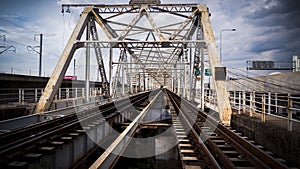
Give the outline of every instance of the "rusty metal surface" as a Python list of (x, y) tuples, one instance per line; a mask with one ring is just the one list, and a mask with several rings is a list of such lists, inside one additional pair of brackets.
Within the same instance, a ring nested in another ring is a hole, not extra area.
[[(211, 23), (209, 17), (209, 13), (208, 11), (204, 11), (201, 15), (201, 20), (203, 27), (205, 38), (209, 43), (207, 48), (208, 50), (208, 55), (210, 63), (210, 67), (212, 74), (213, 79), (215, 79), (215, 67), (220, 67), (220, 59), (217, 51), (215, 39), (212, 29)], [(222, 123), (229, 126), (230, 124), (230, 120), (232, 112), (229, 97), (227, 90), (225, 86), (225, 81), (219, 81), (213, 80), (214, 86), (215, 86), (217, 99), (218, 111), (220, 115), (220, 119)]]

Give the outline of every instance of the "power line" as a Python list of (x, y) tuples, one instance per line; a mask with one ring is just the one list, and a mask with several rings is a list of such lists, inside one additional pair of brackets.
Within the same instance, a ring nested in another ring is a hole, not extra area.
[(16, 33), (9, 32), (1, 30), (0, 31), (6, 34), (9, 34), (17, 36), (21, 38), (27, 39), (32, 41), (35, 42), (37, 41), (35, 41), (31, 38), (30, 38), (16, 34)]
[[(27, 45), (23, 43), (17, 42), (12, 40), (8, 40), (8, 44), (10, 42), (20, 45), (27, 47), (29, 45)], [(44, 51), (44, 53), (54, 56), (58, 57), (58, 55), (52, 53), (47, 51)], [(45, 58), (48, 59), (58, 61), (55, 59), (49, 58)]]
[[(274, 79), (269, 77), (265, 77), (266, 80), (271, 81), (279, 82), (287, 85), (288, 86), (298, 86), (300, 89), (300, 85), (292, 83), (286, 82), (288, 81), (283, 81), (278, 79)], [(233, 69), (234, 69), (244, 73), (244, 74), (248, 74), (250, 73), (248, 72), (240, 69), (234, 68), (230, 68)], [(251, 74), (255, 76), (259, 76), (259, 75), (252, 72), (252, 73), (249, 74)], [(245, 77), (249, 77), (247, 75), (243, 75)]]
[(13, 22), (3, 18), (4, 17), (0, 17), (0, 21), (1, 19), (3, 21), (11, 24), (24, 29), (27, 30), (28, 30), (34, 33), (35, 34), (37, 33), (33, 31), (32, 30), (25, 27), (21, 25), (19, 25)]
[[(255, 85), (256, 88), (259, 87), (263, 88), (266, 84), (269, 85), (268, 87), (276, 89), (275, 88), (282, 90), (288, 91), (290, 90), (299, 91), (300, 89), (300, 88), (297, 88), (289, 87), (289, 85), (283, 85), (271, 82), (270, 83), (268, 79), (267, 79), (268, 81), (260, 80), (252, 77), (248, 77), (244, 75), (239, 73), (236, 71), (228, 70), (231, 74), (242, 77), (244, 78), (242, 80), (248, 81), (247, 86), (249, 87), (250, 85), (248, 84), (252, 84)], [(272, 79), (273, 80), (276, 82), (276, 80)], [(256, 86), (259, 85), (261, 86)]]
[[(40, 34), (32, 30), (21, 25), (17, 24), (13, 22), (3, 18), (4, 17), (0, 17), (0, 21), (1, 20), (5, 22), (9, 23), (25, 30), (28, 31), (32, 32), (34, 34)], [(20, 37), (31, 40), (32, 41), (37, 42), (32, 39), (27, 37), (21, 36), (17, 34), (12, 33), (10, 32), (2, 31), (2, 32), (10, 34), (13, 34)], [(56, 43), (56, 41), (49, 39), (47, 40), (49, 40)]]

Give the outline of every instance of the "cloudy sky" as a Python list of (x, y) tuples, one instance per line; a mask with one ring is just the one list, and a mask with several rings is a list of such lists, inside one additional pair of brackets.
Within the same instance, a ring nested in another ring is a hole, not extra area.
[[(219, 45), (220, 30), (230, 28), (235, 28), (237, 32), (222, 32), (222, 38), (223, 42), (222, 47), (223, 65), (246, 70), (246, 60), (262, 60), (291, 61), (293, 55), (300, 54), (300, 0), (200, 0), (193, 0), (188, 3), (203, 3), (207, 4), (212, 15), (211, 19), (216, 39), (217, 45)], [(52, 72), (68, 38), (78, 19), (79, 9), (72, 9), (71, 14), (67, 13), (61, 14), (60, 3), (68, 2), (65, 0), (58, 1), (56, 0), (1, 0), (0, 13), (0, 53), (6, 47), (14, 46), (16, 50), (15, 54), (12, 47), (7, 51), (0, 54), (0, 73), (9, 73), (38, 75), (38, 61), (39, 55), (33, 51), (29, 51), (27, 46), (39, 46), (39, 40), (38, 35), (34, 41), (34, 36), (42, 33), (44, 37), (43, 42), (43, 75), (49, 76)], [(128, 0), (95, 0), (94, 3), (128, 3)], [(77, 61), (76, 72), (83, 68), (84, 63), (82, 58), (75, 56)], [(182, 3), (182, 1), (170, 0), (160, 0), (164, 3)], [(70, 68), (67, 73), (72, 74), (74, 68)], [(80, 2), (80, 0), (67, 0), (70, 2)], [(92, 66), (92, 70), (96, 70), (97, 66)], [(96, 76), (92, 74), (94, 81)]]

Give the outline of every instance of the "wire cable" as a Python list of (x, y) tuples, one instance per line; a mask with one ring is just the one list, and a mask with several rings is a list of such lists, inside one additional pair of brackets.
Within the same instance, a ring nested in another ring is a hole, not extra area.
[(275, 89), (280, 89), (281, 91), (285, 90), (286, 92), (290, 92), (290, 90), (299, 92), (300, 90), (299, 88), (295, 88), (291, 87), (288, 85), (282, 85), (275, 83), (270, 82), (268, 81), (260, 80), (256, 78), (250, 77), (248, 77), (235, 71), (229, 70), (227, 71), (234, 75), (238, 76), (243, 77), (243, 80), (248, 81), (249, 84), (256, 84), (254, 85), (259, 86), (264, 89), (265, 85), (270, 85), (267, 87)]

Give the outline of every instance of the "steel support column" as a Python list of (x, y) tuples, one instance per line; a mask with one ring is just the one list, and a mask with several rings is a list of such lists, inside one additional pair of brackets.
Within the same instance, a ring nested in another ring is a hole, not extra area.
[[(183, 97), (186, 98), (186, 82), (187, 84), (186, 79), (186, 65), (182, 65), (184, 66), (183, 81)], [(184, 63), (186, 59), (187, 55), (186, 48), (184, 48), (184, 56), (182, 58), (182, 62)]]
[[(122, 71), (122, 96), (124, 96), (125, 92), (125, 83), (124, 85), (125, 81), (125, 75), (124, 66), (126, 65), (121, 65)], [(126, 51), (125, 50), (125, 52), (126, 52)]]
[(203, 50), (205, 49), (201, 49), (200, 51), (201, 59), (201, 110), (204, 112), (205, 105), (204, 107), (205, 101), (205, 94), (204, 89), (205, 91), (204, 82), (205, 73), (204, 69), (205, 71), (204, 60), (204, 52)]
[(110, 45), (109, 60), (109, 96), (112, 96), (112, 89), (113, 87), (112, 88), (113, 83), (112, 76), (113, 66), (112, 61), (113, 63), (113, 51), (112, 44)]
[[(225, 81), (216, 81), (215, 78), (215, 67), (221, 66), (220, 65), (220, 60), (216, 46), (215, 38), (213, 32), (209, 16), (209, 14), (208, 10), (199, 10), (203, 12), (201, 12), (201, 20), (203, 28), (204, 37), (209, 43), (207, 47), (208, 49), (208, 55), (210, 63), (210, 67), (216, 92), (218, 108), (218, 110), (221, 122), (226, 125), (230, 125), (230, 122), (232, 111), (227, 90), (225, 86)], [(201, 6), (198, 7), (201, 8)]]
[[(86, 62), (85, 69), (86, 67), (85, 74), (85, 102), (89, 102), (89, 98), (90, 94), (89, 92), (90, 86), (89, 82), (90, 80), (90, 47), (91, 43), (87, 44), (86, 51)], [(89, 20), (87, 24), (86, 31), (86, 40), (90, 40), (90, 36), (91, 28), (90, 29), (91, 22), (89, 17), (88, 21)]]
[(71, 61), (73, 55), (77, 48), (77, 46), (73, 44), (80, 39), (84, 31), (86, 24), (88, 20), (88, 16), (92, 10), (93, 8), (89, 6), (87, 6), (83, 11), (77, 24), (59, 60), (55, 68), (53, 73), (50, 78), (40, 99), (35, 108), (34, 113), (41, 113), (49, 109), (60, 86), (62, 82), (64, 76)]

